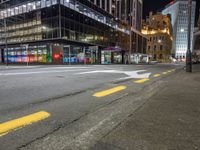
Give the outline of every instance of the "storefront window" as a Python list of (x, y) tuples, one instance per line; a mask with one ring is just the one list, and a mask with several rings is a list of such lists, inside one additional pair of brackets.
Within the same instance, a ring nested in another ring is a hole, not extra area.
[(43, 63), (47, 62), (47, 48), (45, 47), (38, 47), (38, 62), (42, 62)]
[(21, 52), (21, 48), (19, 47), (18, 47), (14, 48), (14, 49), (16, 53), (16, 62), (21, 62), (22, 61), (21, 56), (22, 55)]
[(71, 50), (69, 56), (70, 54), (70, 60), (67, 61), (70, 61), (72, 63), (83, 63), (84, 61), (84, 55), (83, 50), (79, 47), (75, 47), (71, 48)]
[(22, 61), (23, 62), (27, 62), (28, 61), (27, 52), (26, 48), (22, 48), (22, 56), (21, 54), (22, 58), (21, 57)]
[(29, 52), (28, 56), (29, 60), (29, 62), (37, 62), (37, 49), (36, 49), (32, 47), (30, 47), (28, 51)]
[(47, 62), (51, 63), (52, 61), (52, 50), (49, 46), (47, 49)]
[[(12, 63), (19, 62), (40, 62), (44, 63), (48, 62), (52, 62), (52, 53), (49, 49), (47, 52), (47, 48), (44, 44), (44, 46), (29, 46), (27, 50), (25, 47), (22, 47), (8, 48), (8, 57), (9, 62), (14, 62)], [(4, 52), (4, 56), (6, 62), (6, 55), (7, 51), (5, 49)]]
[(97, 58), (96, 57), (97, 53), (96, 55), (97, 52), (96, 49), (94, 49), (86, 48), (85, 51), (85, 63), (90, 64), (96, 63)]
[(10, 62), (16, 62), (16, 53), (13, 49), (9, 49), (8, 56), (9, 63)]
[(102, 61), (101, 59), (102, 63), (103, 64), (111, 64), (111, 52), (106, 52), (102, 51)]
[(70, 47), (65, 47), (64, 45), (63, 52), (63, 62), (66, 63), (71, 63), (70, 54)]
[(113, 63), (119, 64), (122, 63), (122, 56), (121, 52), (116, 52), (114, 53), (113, 54)]

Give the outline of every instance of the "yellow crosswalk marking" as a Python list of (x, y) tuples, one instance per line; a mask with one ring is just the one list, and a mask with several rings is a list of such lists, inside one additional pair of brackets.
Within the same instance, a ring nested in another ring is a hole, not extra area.
[(50, 115), (49, 113), (44, 111), (42, 111), (29, 115), (13, 120), (3, 123), (0, 124), (0, 136), (2, 136), (8, 133), (13, 130), (15, 130), (27, 125), (34, 123), (49, 117)]
[(123, 90), (127, 88), (126, 86), (118, 86), (110, 89), (95, 93), (93, 96), (96, 97), (104, 97), (109, 95)]

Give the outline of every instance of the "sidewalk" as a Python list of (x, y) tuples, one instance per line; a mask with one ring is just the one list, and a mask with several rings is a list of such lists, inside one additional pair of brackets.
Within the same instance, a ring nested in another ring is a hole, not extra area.
[(181, 71), (175, 75), (170, 79), (166, 82), (166, 86), (158, 93), (149, 99), (146, 104), (145, 104), (137, 110), (115, 129), (108, 134), (99, 141), (95, 146), (90, 149), (95, 150), (200, 150), (200, 65), (195, 65), (193, 73), (185, 73), (185, 71)]

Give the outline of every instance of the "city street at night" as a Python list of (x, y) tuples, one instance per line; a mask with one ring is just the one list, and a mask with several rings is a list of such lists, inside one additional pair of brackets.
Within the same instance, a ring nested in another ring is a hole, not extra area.
[(0, 0), (0, 150), (200, 150), (200, 42), (200, 0), (168, 0), (164, 1), (158, 0), (151, 1), (147, 0)]
[[(146, 105), (148, 99), (157, 93), (162, 92), (161, 88), (165, 88), (172, 78), (179, 80), (179, 76), (183, 74), (183, 65), (177, 64), (158, 64), (154, 65), (115, 65), (103, 66), (99, 65), (89, 66), (13, 66), (5, 67), (4, 65), (0, 71), (0, 80), (1, 84), (0, 91), (1, 98), (0, 105), (1, 122), (0, 127), (0, 140), (1, 150), (8, 149), (88, 149), (96, 144), (99, 140), (110, 132), (125, 120), (129, 116), (142, 107)], [(16, 123), (18, 119), (21, 125)], [(168, 90), (173, 87), (167, 87)]]

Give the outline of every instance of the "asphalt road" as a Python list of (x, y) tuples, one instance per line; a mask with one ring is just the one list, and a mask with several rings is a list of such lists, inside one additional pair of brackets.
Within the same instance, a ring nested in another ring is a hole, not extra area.
[[(159, 92), (159, 88), (153, 87), (158, 83), (166, 82), (168, 77), (172, 76), (177, 70), (183, 68), (183, 65), (173, 64), (158, 64), (154, 65), (112, 65), (104, 66), (100, 65), (86, 66), (33, 66), (27, 67), (19, 66), (11, 67), (0, 66), (0, 128), (0, 150), (25, 149), (81, 149), (87, 149), (91, 142), (95, 139), (101, 138), (105, 134), (115, 127), (115, 124), (120, 122), (130, 111), (139, 107), (143, 97), (148, 96), (155, 92)], [(11, 121), (22, 118), (30, 123), (25, 122), (23, 126), (13, 127), (17, 123)], [(42, 116), (43, 114), (28, 117), (30, 118), (23, 118), (22, 117), (40, 112), (42, 111), (48, 113), (47, 117)], [(134, 98), (129, 99), (129, 95), (142, 99), (132, 102)], [(41, 115), (41, 118), (31, 122), (31, 119), (34, 119)], [(109, 126), (104, 126), (104, 122), (110, 122)], [(51, 144), (47, 142), (52, 135)], [(145, 87), (152, 88), (151, 91)], [(117, 101), (119, 105), (114, 106)], [(131, 105), (131, 109), (126, 107)], [(108, 114), (112, 114), (110, 118)], [(95, 134), (91, 135), (95, 130)], [(104, 91), (110, 89), (112, 90), (106, 91)]]

